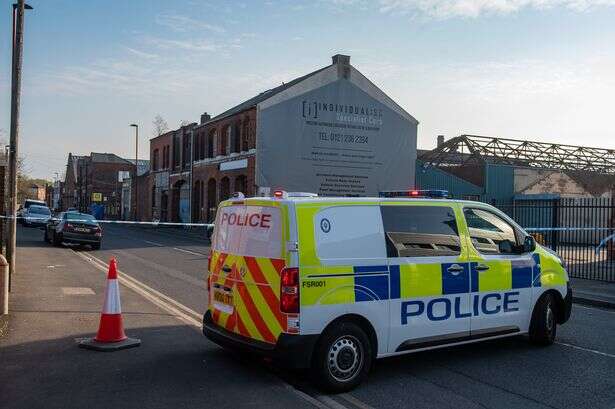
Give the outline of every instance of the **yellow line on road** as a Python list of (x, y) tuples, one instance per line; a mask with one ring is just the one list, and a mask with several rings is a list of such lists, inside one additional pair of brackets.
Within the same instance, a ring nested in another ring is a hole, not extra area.
[[(201, 314), (148, 286), (135, 278), (130, 276), (122, 271), (118, 270), (118, 278), (120, 283), (134, 291), (150, 301), (157, 306), (172, 314), (182, 321), (199, 329), (202, 327), (201, 318)], [(103, 272), (108, 272), (108, 264), (101, 260), (91, 255), (86, 255), (80, 252), (71, 250), (80, 257), (89, 262)]]

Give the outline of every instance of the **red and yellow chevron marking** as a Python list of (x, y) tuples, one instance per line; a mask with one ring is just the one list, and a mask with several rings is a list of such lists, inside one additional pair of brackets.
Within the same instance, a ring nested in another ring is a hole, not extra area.
[[(231, 331), (250, 338), (270, 343), (275, 343), (280, 333), (287, 330), (285, 314), (281, 313), (279, 299), (280, 273), (285, 265), (285, 261), (281, 259), (272, 259), (260, 257), (242, 256), (217, 252), (213, 252), (211, 261), (212, 269), (212, 284), (217, 283), (232, 289), (234, 308), (233, 314), (228, 314), (210, 306), (214, 323)], [(225, 274), (222, 270), (224, 266), (230, 267), (232, 272)]]

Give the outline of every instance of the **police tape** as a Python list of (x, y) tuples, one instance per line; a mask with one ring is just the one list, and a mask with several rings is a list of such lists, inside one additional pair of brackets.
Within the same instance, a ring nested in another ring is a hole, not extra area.
[[(69, 222), (82, 223), (90, 223), (94, 222), (98, 223), (111, 224), (138, 225), (166, 226), (185, 227), (213, 227), (215, 224), (207, 223), (196, 223), (174, 222), (148, 221), (133, 221), (121, 220), (77, 219), (70, 219)], [(0, 219), (9, 219), (26, 220), (29, 222), (38, 222), (43, 221), (48, 222), (49, 218), (30, 216), (26, 217), (22, 216), (15, 216), (17, 217), (0, 215)]]
[(546, 227), (528, 227), (523, 229), (529, 232), (534, 232), (534, 231), (538, 232), (543, 231), (615, 231), (615, 227), (554, 227), (550, 228)]

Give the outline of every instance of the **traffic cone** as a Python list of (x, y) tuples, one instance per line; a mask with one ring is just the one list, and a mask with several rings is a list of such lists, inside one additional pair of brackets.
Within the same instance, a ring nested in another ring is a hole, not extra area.
[(114, 257), (110, 261), (105, 294), (105, 298), (98, 331), (96, 337), (82, 340), (78, 343), (80, 347), (101, 351), (112, 351), (139, 346), (141, 342), (140, 339), (128, 338), (124, 332), (121, 311), (119, 287), (117, 273), (117, 264)]

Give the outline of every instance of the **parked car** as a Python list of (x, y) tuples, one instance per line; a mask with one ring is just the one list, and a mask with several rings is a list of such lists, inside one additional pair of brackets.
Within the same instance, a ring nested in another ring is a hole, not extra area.
[(26, 209), (22, 213), (22, 225), (27, 226), (40, 227), (45, 226), (51, 217), (51, 213), (50, 209), (46, 206), (35, 205), (31, 205)]
[(63, 243), (68, 243), (86, 245), (90, 245), (92, 249), (100, 249), (102, 238), (102, 229), (96, 220), (92, 215), (71, 211), (67, 211), (59, 214), (58, 216), (50, 219), (46, 226), (44, 237), (44, 241), (53, 243), (55, 246), (59, 246)]
[(33, 205), (46, 207), (47, 206), (45, 202), (40, 200), (30, 199), (26, 199), (23, 205), (20, 205), (16, 213), (17, 217), (21, 217), (22, 218), (17, 221), (20, 221), (23, 225), (23, 218), (25, 214), (29, 207)]

